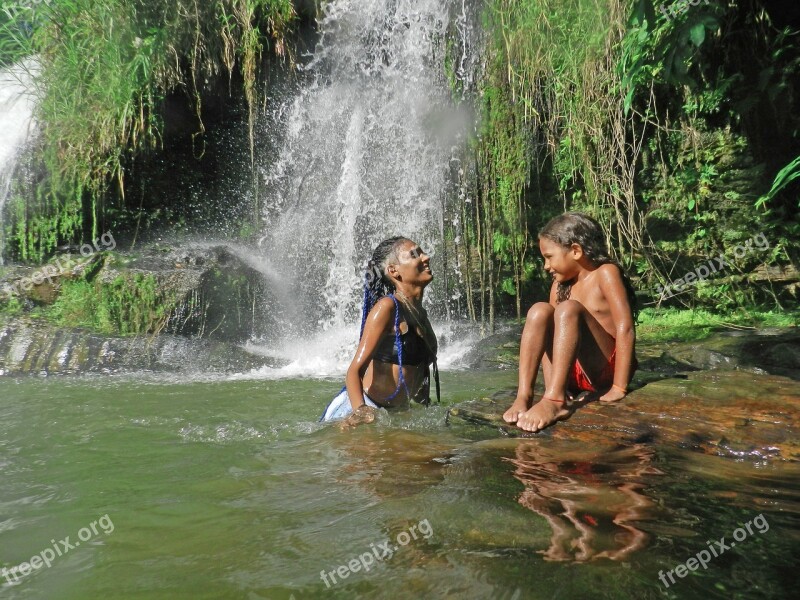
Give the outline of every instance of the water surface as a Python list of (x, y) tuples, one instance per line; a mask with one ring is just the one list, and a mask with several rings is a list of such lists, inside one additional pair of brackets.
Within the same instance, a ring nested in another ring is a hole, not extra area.
[[(514, 372), (443, 372), (444, 405), (381, 416), (377, 424), (344, 433), (316, 422), (325, 403), (340, 387), (337, 380), (226, 380), (197, 382), (139, 377), (0, 379), (0, 470), (0, 565), (9, 569), (69, 536), (74, 544), (80, 531), (107, 514), (114, 531), (83, 532), (88, 540), (11, 585), (2, 579), (3, 598), (164, 598), (704, 598), (784, 598), (795, 585), (793, 558), (798, 552), (798, 469), (795, 463), (734, 460), (673, 448), (615, 442), (593, 448), (553, 438), (507, 439), (485, 428), (445, 423), (446, 405), (514, 386)], [(770, 529), (757, 531), (666, 589), (658, 574), (674, 568), (724, 536), (730, 543), (734, 530), (762, 514)], [(377, 557), (368, 571), (350, 572), (349, 562), (369, 554)]]

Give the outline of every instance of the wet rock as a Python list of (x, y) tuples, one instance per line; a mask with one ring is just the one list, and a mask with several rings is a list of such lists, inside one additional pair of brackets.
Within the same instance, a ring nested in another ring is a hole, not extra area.
[(760, 371), (800, 379), (800, 331), (795, 330), (766, 329), (759, 331), (738, 331), (718, 334), (708, 339), (697, 342), (680, 342), (670, 344), (664, 354), (678, 363), (682, 363), (701, 370), (743, 370)]
[(218, 341), (188, 338), (181, 336), (164, 334), (157, 336), (127, 337), (109, 337), (84, 331), (60, 329), (40, 320), (28, 319), (17, 319), (12, 322), (0, 323), (0, 375), (102, 373), (114, 373), (130, 371), (162, 371), (175, 373), (210, 372), (241, 372), (265, 366), (280, 366), (275, 360), (252, 354), (235, 345)]
[[(637, 355), (639, 362), (637, 378), (643, 381), (652, 381), (700, 370), (745, 370), (770, 373), (800, 379), (800, 330), (792, 328), (720, 332), (704, 340), (687, 342), (645, 343), (637, 342)], [(519, 357), (520, 325), (514, 324), (480, 341), (465, 358), (465, 362), (471, 369), (517, 368)]]
[(519, 350), (522, 327), (516, 324), (502, 326), (498, 332), (483, 339), (470, 350), (463, 359), (464, 364), (468, 365), (470, 369), (507, 369), (512, 368), (516, 369), (519, 362)]
[(623, 401), (612, 404), (593, 402), (576, 405), (574, 413), (567, 419), (537, 434), (531, 434), (503, 421), (501, 416), (513, 400), (513, 392), (508, 392), (504, 400), (499, 398), (474, 400), (454, 406), (449, 412), (450, 422), (467, 422), (493, 428), (507, 436), (578, 440), (591, 447), (614, 440), (626, 443), (672, 445), (706, 453), (738, 458), (800, 460), (800, 396), (796, 382), (786, 377), (742, 371), (696, 371), (678, 379), (669, 378), (647, 383), (632, 391)]

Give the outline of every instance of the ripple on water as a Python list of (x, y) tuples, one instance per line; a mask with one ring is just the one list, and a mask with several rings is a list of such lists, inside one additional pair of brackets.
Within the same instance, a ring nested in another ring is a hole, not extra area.
[(187, 424), (180, 429), (179, 434), (184, 442), (197, 442), (217, 444), (224, 444), (257, 440), (274, 440), (285, 435), (289, 436), (307, 434), (320, 428), (319, 424), (310, 422), (288, 423), (283, 423), (261, 428), (241, 422), (235, 421), (216, 425), (200, 424)]

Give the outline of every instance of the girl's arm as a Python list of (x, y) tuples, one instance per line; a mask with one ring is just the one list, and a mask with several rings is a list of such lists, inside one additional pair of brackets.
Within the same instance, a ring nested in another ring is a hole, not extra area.
[(613, 265), (599, 269), (600, 287), (608, 303), (614, 325), (614, 336), (616, 340), (616, 347), (615, 368), (613, 385), (616, 386), (603, 396), (600, 400), (608, 401), (621, 399), (626, 394), (621, 390), (626, 390), (631, 376), (635, 344), (635, 331), (632, 312), (619, 268)]
[(362, 380), (383, 335), (387, 334), (393, 326), (395, 306), (391, 298), (385, 297), (379, 300), (369, 313), (364, 328), (355, 356), (348, 369), (346, 377), (346, 387), (353, 411), (364, 405)]

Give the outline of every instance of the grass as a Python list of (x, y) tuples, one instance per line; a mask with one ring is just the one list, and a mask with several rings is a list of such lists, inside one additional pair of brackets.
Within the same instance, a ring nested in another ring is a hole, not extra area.
[(63, 327), (82, 327), (110, 335), (123, 335), (156, 334), (162, 331), (176, 304), (164, 298), (153, 275), (133, 274), (119, 275), (115, 280), (106, 284), (81, 280), (64, 282), (58, 299), (45, 313), (48, 319)]
[(782, 312), (776, 311), (740, 311), (722, 315), (718, 315), (702, 309), (691, 310), (690, 309), (645, 309), (641, 311), (636, 329), (637, 333), (637, 341), (648, 343), (701, 340), (707, 338), (716, 332), (730, 330), (797, 327), (800, 322), (800, 310)]
[[(81, 275), (68, 275), (57, 279), (58, 295), (53, 304), (41, 304), (41, 299), (30, 301), (15, 295), (8, 298), (0, 297), (0, 322), (13, 317), (25, 317), (44, 320), (64, 328), (85, 328), (102, 334), (118, 336), (156, 334), (162, 332), (180, 303), (178, 298), (152, 274), (124, 270), (112, 280), (102, 280), (96, 275), (107, 261), (101, 260), (92, 264), (90, 260), (83, 263)], [(114, 259), (114, 266), (119, 269), (126, 261)]]

